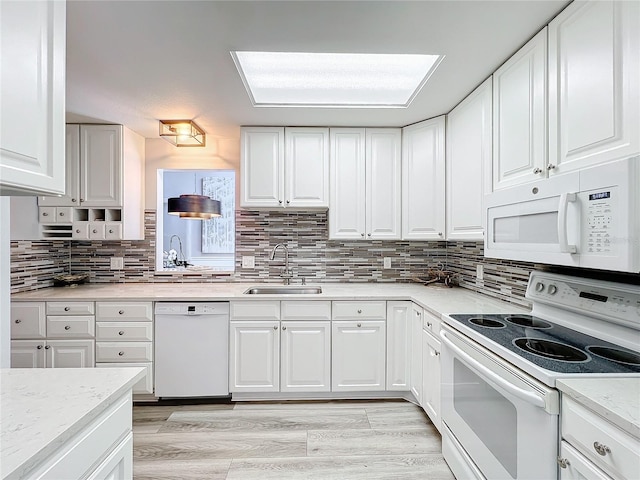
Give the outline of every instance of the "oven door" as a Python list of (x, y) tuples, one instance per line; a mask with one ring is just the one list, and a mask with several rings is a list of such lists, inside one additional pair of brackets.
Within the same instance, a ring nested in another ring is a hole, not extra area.
[[(493, 480), (502, 479), (519, 479), (526, 480), (555, 479), (557, 475), (558, 427), (558, 392), (542, 384), (470, 340), (447, 325), (443, 325), (441, 330), (442, 348), (442, 420), (455, 439), (444, 449), (445, 457), (456, 477), (463, 478), (470, 471), (480, 471), (485, 478)], [(463, 450), (456, 455), (446, 454), (452, 450), (452, 443)], [(466, 461), (474, 463), (470, 465), (462, 465)]]

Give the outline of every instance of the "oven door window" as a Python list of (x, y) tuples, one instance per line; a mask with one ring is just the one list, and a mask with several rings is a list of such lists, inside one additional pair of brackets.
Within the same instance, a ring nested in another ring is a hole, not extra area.
[(511, 402), (489, 384), (454, 357), (453, 364), (454, 383), (453, 406), (456, 412), (473, 431), (485, 446), (508, 472), (512, 478), (518, 478), (517, 465), (518, 439), (517, 416), (517, 409)]

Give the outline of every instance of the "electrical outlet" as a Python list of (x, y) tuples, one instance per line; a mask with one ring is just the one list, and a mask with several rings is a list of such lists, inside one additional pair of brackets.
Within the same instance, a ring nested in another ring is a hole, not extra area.
[(391, 257), (384, 257), (383, 260), (383, 268), (386, 269), (390, 269), (391, 267)]
[(124, 261), (123, 257), (111, 257), (110, 262), (110, 269), (113, 270), (122, 270), (124, 267)]
[(255, 268), (255, 257), (253, 256), (242, 256), (242, 268)]
[(478, 264), (476, 268), (476, 279), (479, 280), (483, 280), (484, 269), (482, 264)]

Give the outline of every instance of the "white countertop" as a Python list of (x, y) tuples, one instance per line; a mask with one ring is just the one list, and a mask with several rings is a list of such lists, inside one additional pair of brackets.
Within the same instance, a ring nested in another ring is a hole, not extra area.
[[(153, 301), (223, 301), (244, 300), (248, 301), (267, 300), (382, 300), (410, 300), (438, 315), (452, 313), (522, 313), (528, 310), (518, 305), (505, 302), (458, 287), (451, 288), (432, 285), (426, 286), (413, 283), (332, 283), (310, 284), (306, 286), (320, 286), (323, 293), (303, 295), (298, 294), (282, 295), (246, 295), (242, 293), (257, 283), (169, 283), (165, 284), (153, 283), (121, 283), (119, 284), (92, 284), (73, 287), (49, 288), (12, 295), (12, 301), (30, 300), (35, 301), (130, 301), (134, 300)], [(273, 286), (279, 284), (259, 284)]]
[(635, 437), (640, 439), (640, 378), (585, 378), (581, 379), (575, 378), (558, 380), (556, 384), (557, 388), (567, 395), (605, 418), (612, 423)]
[(58, 369), (0, 369), (0, 479), (24, 478), (30, 470), (42, 462), (119, 398), (143, 376), (144, 368), (125, 368), (75, 369), (62, 368)]

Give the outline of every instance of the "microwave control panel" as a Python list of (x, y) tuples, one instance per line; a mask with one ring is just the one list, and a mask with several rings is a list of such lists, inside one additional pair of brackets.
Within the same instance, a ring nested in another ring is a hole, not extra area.
[(614, 243), (616, 222), (614, 216), (617, 190), (617, 186), (579, 193), (582, 205), (583, 224), (585, 229), (583, 232), (583, 251), (590, 255), (608, 255), (615, 251)]

